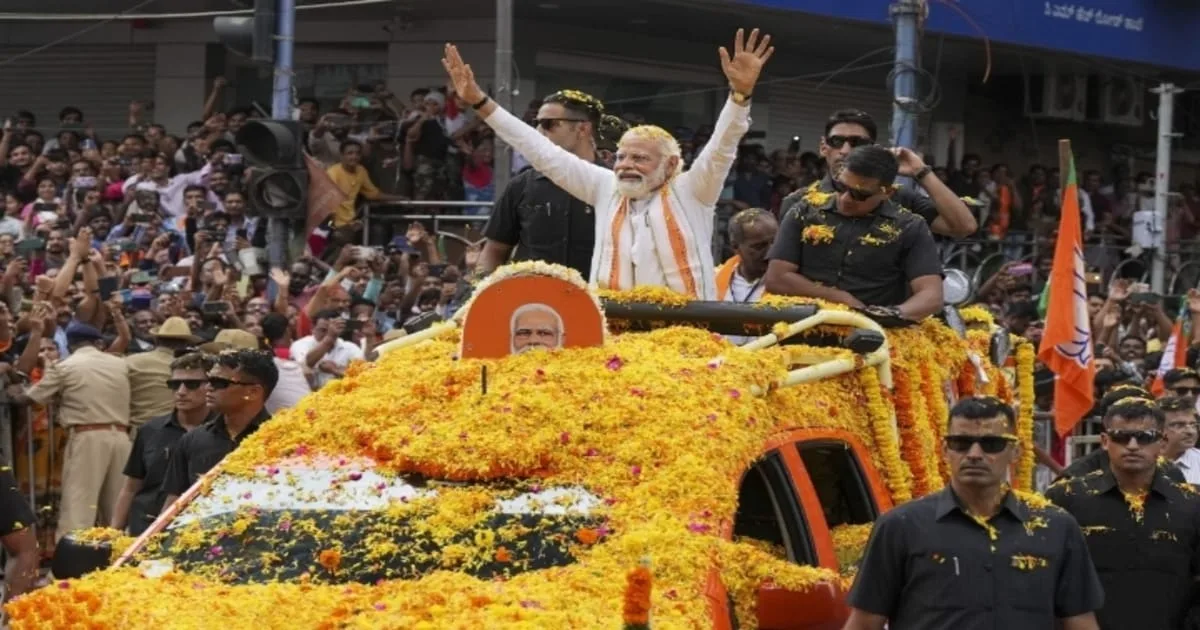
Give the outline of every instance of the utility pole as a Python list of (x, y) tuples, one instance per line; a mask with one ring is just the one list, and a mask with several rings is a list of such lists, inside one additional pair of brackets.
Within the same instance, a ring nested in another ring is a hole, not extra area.
[(276, 9), (277, 17), (277, 26), (275, 39), (276, 47), (273, 82), (272, 119), (279, 120), (292, 119), (293, 60), (295, 15), (295, 0), (278, 0)]
[(1170, 83), (1164, 83), (1149, 91), (1159, 95), (1158, 124), (1158, 141), (1156, 155), (1155, 199), (1152, 232), (1154, 240), (1154, 248), (1151, 271), (1151, 287), (1153, 292), (1163, 296), (1166, 289), (1165, 270), (1166, 248), (1166, 228), (1168, 216), (1170, 175), (1172, 140), (1175, 135), (1173, 131), (1173, 117), (1174, 95), (1183, 91)]
[[(513, 0), (496, 0), (496, 25), (494, 94), (492, 96), (499, 106), (513, 112), (512, 75), (513, 19)], [(498, 135), (495, 139), (493, 176), (496, 196), (506, 187), (511, 175), (511, 153)]]
[(925, 8), (924, 0), (896, 0), (888, 9), (895, 26), (895, 39), (893, 112), (891, 139), (895, 147), (914, 148), (917, 122), (916, 108), (918, 101), (916, 90), (916, 79), (919, 62), (919, 25), (924, 16)]
[[(295, 0), (277, 0), (276, 11), (277, 20), (275, 38), (276, 53), (274, 62), (272, 112), (272, 118), (278, 120), (291, 120), (293, 105), (293, 62), (295, 19)], [(303, 239), (308, 235), (301, 235), (300, 243), (292, 243), (297, 231), (293, 221), (287, 221), (277, 218), (269, 218), (267, 222), (267, 253), (269, 265), (273, 267), (286, 267), (285, 263), (298, 257), (303, 251)]]

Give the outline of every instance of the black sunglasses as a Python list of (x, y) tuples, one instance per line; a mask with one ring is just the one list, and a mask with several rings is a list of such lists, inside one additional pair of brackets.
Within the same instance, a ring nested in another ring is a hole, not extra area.
[(176, 391), (182, 385), (186, 387), (188, 391), (194, 391), (210, 381), (203, 379), (169, 379), (166, 384), (171, 391)]
[(232, 385), (254, 386), (260, 384), (256, 383), (237, 381), (221, 377), (209, 377), (208, 380), (209, 385), (215, 390), (225, 389)]
[(947, 448), (954, 452), (963, 453), (970, 451), (973, 445), (978, 443), (985, 454), (996, 454), (1002, 452), (1007, 446), (1015, 441), (1012, 437), (1000, 435), (948, 435), (944, 437)]
[(1105, 433), (1111, 441), (1121, 445), (1128, 445), (1132, 440), (1136, 440), (1139, 445), (1150, 445), (1162, 440), (1164, 436), (1162, 432), (1157, 430), (1107, 430)]
[(549, 131), (555, 128), (559, 122), (586, 122), (585, 120), (568, 118), (540, 118), (535, 120), (535, 124), (542, 129)]
[(832, 184), (835, 191), (840, 194), (848, 194), (854, 201), (863, 202), (882, 191), (872, 192), (850, 187), (836, 177), (832, 179)]
[(842, 148), (845, 144), (849, 143), (852, 148), (874, 144), (872, 139), (862, 136), (850, 136), (833, 135), (825, 137), (825, 143), (832, 148), (837, 149)]
[(1200, 387), (1172, 387), (1167, 389), (1169, 389), (1177, 395), (1182, 396), (1192, 395), (1193, 396), (1200, 396)]

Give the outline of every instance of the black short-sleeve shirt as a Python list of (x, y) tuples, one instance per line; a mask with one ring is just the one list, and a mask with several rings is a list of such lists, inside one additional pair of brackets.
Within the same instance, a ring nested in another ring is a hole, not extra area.
[(211, 469), (246, 439), (260, 428), (263, 423), (271, 417), (264, 408), (238, 436), (236, 441), (230, 438), (226, 428), (224, 416), (218, 416), (179, 439), (168, 461), (166, 474), (162, 486), (164, 497), (168, 495), (180, 496), (204, 474)]
[(33, 524), (35, 517), (29, 502), (29, 496), (20, 489), (11, 468), (5, 466), (0, 468), (0, 537), (9, 535), (27, 528)]
[(849, 217), (836, 210), (836, 195), (811, 190), (790, 207), (784, 217), (768, 258), (792, 263), (798, 266), (798, 272), (810, 280), (846, 291), (866, 305), (893, 306), (903, 303), (911, 294), (910, 283), (915, 278), (928, 275), (941, 276), (942, 268), (935, 242), (927, 224), (920, 216), (900, 208), (887, 199), (873, 213), (860, 217)]
[[(126, 525), (131, 535), (139, 535), (149, 526), (162, 510), (165, 495), (163, 485), (170, 457), (176, 449), (178, 443), (188, 432), (172, 413), (150, 419), (138, 431), (124, 470), (125, 475), (143, 482), (140, 490), (134, 495)], [(215, 419), (211, 416), (206, 422)]]
[(1067, 512), (1037, 499), (1021, 499), (1011, 493), (1002, 502), (1001, 510), (983, 525), (968, 514), (950, 487), (942, 491), (902, 505), (882, 515), (875, 524), (848, 602), (855, 609), (887, 617), (890, 630), (1050, 630), (1057, 627), (1057, 620), (1096, 611), (1103, 603), (1103, 594), (1079, 527)]
[(1200, 497), (1191, 486), (1172, 481), (1159, 469), (1139, 512), (1128, 503), (1110, 470), (1096, 470), (1086, 476), (1056, 482), (1047, 491), (1045, 496), (1074, 516), (1083, 532), (1106, 595), (1105, 605), (1097, 614), (1099, 625), (1107, 630), (1180, 629), (1192, 603), (1193, 579), (1200, 571)]
[(536, 170), (529, 167), (512, 179), (497, 200), (484, 233), (488, 239), (517, 248), (514, 257), (516, 261), (537, 260), (564, 265), (578, 270), (584, 279), (589, 279), (595, 235), (595, 212), (591, 206), (571, 195)]

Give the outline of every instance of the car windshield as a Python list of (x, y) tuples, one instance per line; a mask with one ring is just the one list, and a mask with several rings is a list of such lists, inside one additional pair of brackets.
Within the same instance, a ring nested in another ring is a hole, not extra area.
[(441, 482), (416, 477), (316, 468), (245, 478), (222, 475), (169, 526), (161, 540), (139, 556), (150, 565), (166, 563), (185, 572), (209, 575), (231, 583), (307, 580), (316, 582), (372, 584), (382, 579), (414, 579), (437, 570), (459, 571), (484, 579), (570, 564), (582, 547), (597, 543), (608, 534), (601, 498), (579, 486), (545, 487), (536, 482), (514, 480), (491, 484), (468, 484)]

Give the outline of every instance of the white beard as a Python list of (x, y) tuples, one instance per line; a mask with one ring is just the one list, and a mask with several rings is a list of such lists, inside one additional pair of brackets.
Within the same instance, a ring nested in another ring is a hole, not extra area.
[(667, 161), (665, 158), (650, 178), (643, 176), (636, 180), (623, 180), (614, 172), (615, 183), (618, 192), (622, 195), (631, 199), (638, 200), (648, 197), (665, 183), (667, 178)]

